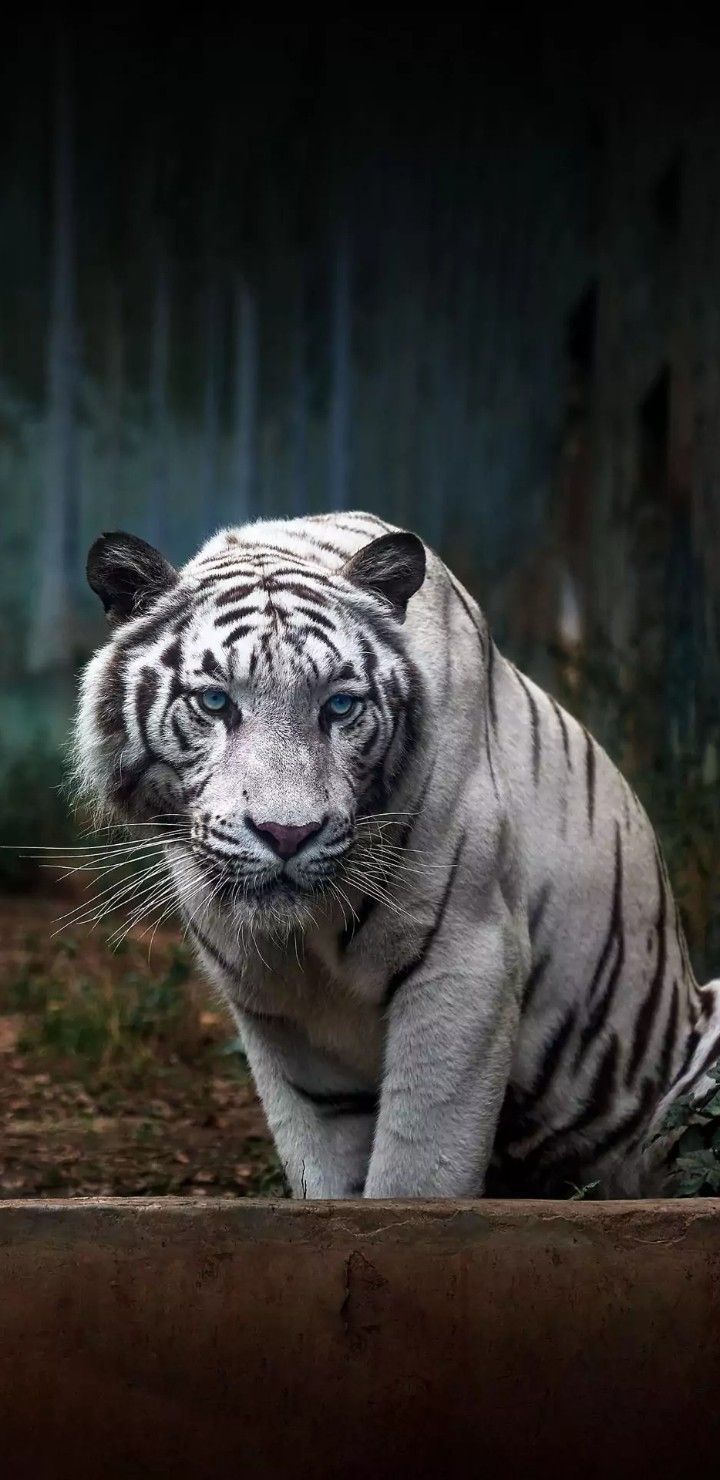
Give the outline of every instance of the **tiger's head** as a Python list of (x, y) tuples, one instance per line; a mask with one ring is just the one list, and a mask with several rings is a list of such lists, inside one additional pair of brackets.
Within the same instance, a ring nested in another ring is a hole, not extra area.
[[(299, 927), (311, 919), (319, 897), (342, 900), (348, 885), (362, 888), (363, 852), (415, 742), (421, 706), (421, 682), (405, 650), (402, 627), (408, 602), (425, 578), (425, 550), (418, 537), (401, 531), (381, 535), (347, 558), (324, 539), (315, 553), (306, 540), (280, 537), (293, 523), (222, 531), (180, 572), (143, 540), (123, 533), (104, 534), (91, 547), (87, 569), (89, 584), (101, 599), (111, 625), (111, 639), (92, 658), (83, 677), (76, 733), (76, 765), (81, 791), (114, 820), (166, 828), (167, 856), (182, 905), (189, 915), (211, 900), (242, 922)], [(258, 537), (263, 530), (272, 531), (272, 544)]]

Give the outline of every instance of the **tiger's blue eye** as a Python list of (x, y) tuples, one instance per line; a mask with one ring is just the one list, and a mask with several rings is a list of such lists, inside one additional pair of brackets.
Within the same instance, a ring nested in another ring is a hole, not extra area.
[(201, 705), (208, 713), (215, 714), (219, 714), (227, 709), (230, 704), (230, 698), (226, 691), (220, 688), (214, 687), (204, 690), (199, 696), (199, 701)]
[(326, 712), (329, 717), (338, 719), (347, 717), (358, 702), (354, 696), (340, 693), (333, 696), (328, 700), (325, 706)]

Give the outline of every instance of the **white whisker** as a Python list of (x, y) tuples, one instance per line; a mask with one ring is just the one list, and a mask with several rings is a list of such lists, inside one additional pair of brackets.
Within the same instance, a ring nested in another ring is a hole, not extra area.
[[(96, 907), (100, 902), (117, 891), (130, 892), (159, 870), (167, 867), (166, 860), (152, 857), (147, 862), (147, 867), (122, 876), (114, 880), (89, 898), (82, 901), (63, 914), (57, 917), (58, 921), (64, 921), (77, 914), (81, 914)], [(91, 882), (96, 885), (97, 880)]]

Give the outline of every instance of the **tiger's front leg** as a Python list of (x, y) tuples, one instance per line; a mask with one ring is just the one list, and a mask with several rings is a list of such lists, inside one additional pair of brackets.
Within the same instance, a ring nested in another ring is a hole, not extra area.
[(456, 1198), (481, 1196), (509, 1075), (519, 1019), (520, 986), (523, 955), (510, 920), (494, 919), (469, 934), (458, 925), (463, 937), (443, 951), (439, 940), (428, 962), (404, 979), (390, 1001), (385, 1066), (375, 1138), (363, 1196), (369, 1198), (441, 1197)]
[(344, 1074), (337, 1064), (309, 1046), (303, 1035), (290, 1023), (262, 1021), (243, 1012), (237, 1013), (245, 1050), (272, 1134), (294, 1198), (344, 1199), (361, 1196), (368, 1167), (377, 1107), (377, 1094)]

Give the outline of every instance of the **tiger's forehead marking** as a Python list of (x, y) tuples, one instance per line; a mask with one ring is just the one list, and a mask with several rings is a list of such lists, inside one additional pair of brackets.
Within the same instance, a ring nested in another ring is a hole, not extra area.
[(321, 570), (314, 552), (312, 558), (297, 550), (268, 544), (252, 546), (228, 536), (223, 547), (193, 562), (186, 573), (199, 600), (191, 630), (193, 645), (202, 643), (201, 671), (211, 677), (226, 672), (228, 681), (247, 679), (259, 685), (279, 682), (313, 688), (341, 676), (361, 678), (367, 666), (365, 647), (348, 605), (349, 590), (340, 573), (346, 554), (323, 540), (322, 556), (329, 561)]
[(299, 564), (308, 569), (327, 568), (339, 570), (349, 557), (349, 551), (327, 540), (306, 536), (293, 542), (279, 543), (263, 541), (238, 540), (231, 545), (227, 540), (217, 548), (195, 557), (188, 568), (209, 571), (221, 575), (225, 568), (233, 569), (243, 564), (250, 569), (281, 563), (292, 563)]

